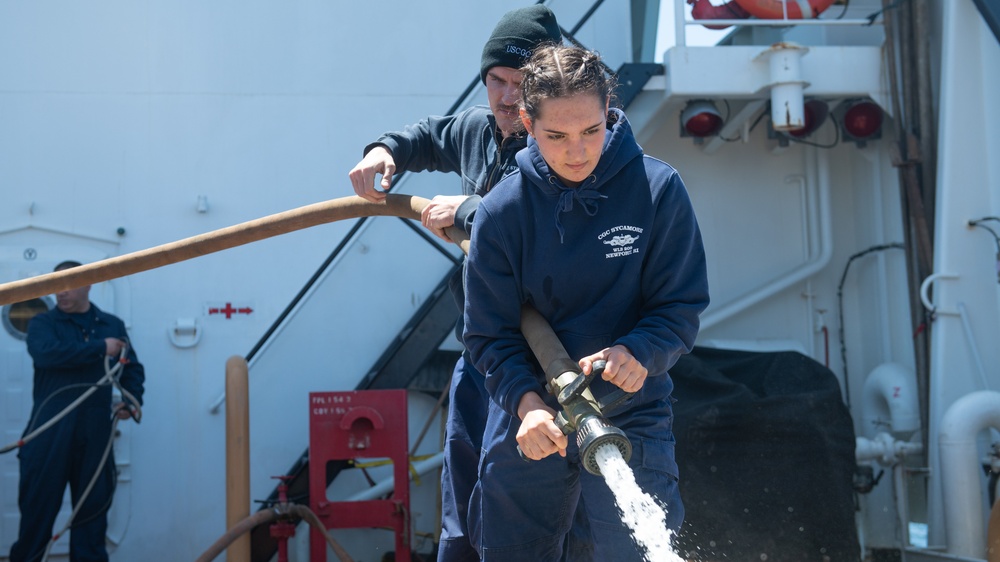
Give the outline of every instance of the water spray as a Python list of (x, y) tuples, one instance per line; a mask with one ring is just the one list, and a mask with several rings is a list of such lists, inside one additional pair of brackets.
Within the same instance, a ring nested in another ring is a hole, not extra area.
[[(685, 562), (670, 547), (672, 531), (665, 527), (666, 514), (662, 506), (640, 489), (628, 464), (632, 450), (631, 444), (623, 431), (609, 422), (604, 414), (628, 400), (633, 394), (620, 389), (614, 391), (601, 400), (595, 399), (589, 387), (592, 380), (603, 372), (607, 362), (595, 361), (589, 374), (584, 374), (577, 363), (571, 360), (551, 327), (538, 311), (528, 305), (523, 305), (521, 313), (521, 330), (545, 372), (547, 391), (554, 395), (562, 408), (553, 422), (566, 434), (576, 430), (581, 462), (588, 472), (604, 478), (614, 496), (624, 524), (629, 528), (645, 559), (649, 562)], [(601, 469), (602, 465), (607, 471), (606, 475)]]

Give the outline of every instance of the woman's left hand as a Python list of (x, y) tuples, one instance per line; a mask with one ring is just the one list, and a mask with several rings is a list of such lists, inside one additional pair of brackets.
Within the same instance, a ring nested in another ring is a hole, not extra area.
[(627, 348), (621, 345), (616, 345), (579, 360), (579, 364), (585, 374), (591, 374), (593, 367), (593, 362), (599, 360), (606, 360), (606, 366), (602, 375), (603, 379), (612, 383), (627, 392), (636, 392), (641, 389), (648, 373), (647, 369), (635, 358)]

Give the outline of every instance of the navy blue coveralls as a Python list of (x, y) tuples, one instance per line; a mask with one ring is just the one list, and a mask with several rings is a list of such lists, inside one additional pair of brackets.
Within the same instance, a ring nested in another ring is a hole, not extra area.
[[(21, 516), (18, 540), (11, 547), (10, 562), (18, 562), (40, 559), (54, 531), (53, 526), (61, 506), (66, 485), (70, 487), (74, 507), (97, 469), (111, 434), (112, 424), (112, 389), (109, 385), (101, 387), (85, 401), (54, 425), (23, 446), (18, 455), (20, 464), (19, 505)], [(102, 311), (92, 304), (85, 313), (68, 314), (56, 308), (32, 318), (28, 326), (27, 346), (34, 363), (33, 408), (26, 435), (56, 415), (105, 375), (106, 337), (113, 337), (129, 341), (124, 324), (119, 318)], [(70, 558), (72, 562), (95, 562), (108, 560), (105, 544), (107, 517), (115, 485), (114, 459), (112, 454), (73, 523), (70, 533)], [(127, 362), (119, 376), (122, 386), (142, 403), (144, 371), (130, 342)]]
[[(398, 170), (455, 172), (461, 175), (463, 194), (470, 197), (456, 211), (455, 226), (469, 234), (478, 203), (497, 182), (516, 168), (515, 154), (526, 146), (526, 136), (511, 136), (498, 143), (496, 120), (487, 106), (476, 106), (450, 116), (429, 117), (398, 132), (386, 133), (365, 149), (365, 154), (376, 145), (383, 145), (391, 152)], [(465, 351), (455, 366), (450, 386), (441, 482), (442, 508), (442, 532), (439, 544), (438, 560), (442, 562), (478, 561), (480, 556), (469, 540), (468, 509), (470, 496), (477, 481), (479, 462), (488, 409), (489, 396), (484, 387), (484, 376), (476, 371)], [(461, 272), (450, 280), (450, 288), (461, 311), (465, 298)], [(461, 315), (456, 330), (460, 342), (463, 327)]]

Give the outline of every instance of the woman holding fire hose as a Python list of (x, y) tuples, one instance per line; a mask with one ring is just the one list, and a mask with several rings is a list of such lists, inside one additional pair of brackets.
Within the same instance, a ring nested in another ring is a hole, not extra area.
[[(607, 360), (605, 371), (590, 386), (598, 399), (619, 388), (636, 395), (604, 416), (627, 435), (633, 450), (629, 463), (641, 488), (667, 506), (667, 526), (676, 531), (683, 520), (683, 505), (678, 491), (671, 409), (672, 382), (666, 371), (695, 343), (700, 314), (709, 303), (704, 251), (697, 222), (682, 180), (670, 165), (642, 154), (623, 112), (608, 107), (614, 84), (597, 54), (574, 47), (540, 47), (523, 68), (521, 119), (530, 135), (527, 148), (517, 155), (518, 171), (499, 183), (479, 207), (468, 261), (464, 340), (492, 398), (471, 517), (483, 560), (560, 560), (564, 538), (581, 497), (590, 522), (597, 560), (643, 559), (622, 522), (608, 486), (600, 478), (580, 469), (579, 452), (554, 423), (559, 404), (544, 390), (544, 376), (520, 330), (521, 304), (530, 303), (548, 321), (571, 357), (578, 358), (582, 371), (590, 374), (594, 360)], [(516, 448), (535, 462), (523, 462)]]

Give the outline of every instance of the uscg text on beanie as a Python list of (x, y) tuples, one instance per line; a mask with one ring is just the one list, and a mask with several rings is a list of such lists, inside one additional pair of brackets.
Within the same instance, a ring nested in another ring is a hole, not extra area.
[(549, 8), (541, 5), (534, 5), (529, 7), (517, 9), (506, 13), (497, 24), (483, 49), (481, 65), (481, 78), (484, 84), (489, 69), (495, 66), (518, 68), (529, 58), (536, 47), (543, 43), (561, 43), (561, 33), (555, 16)]

